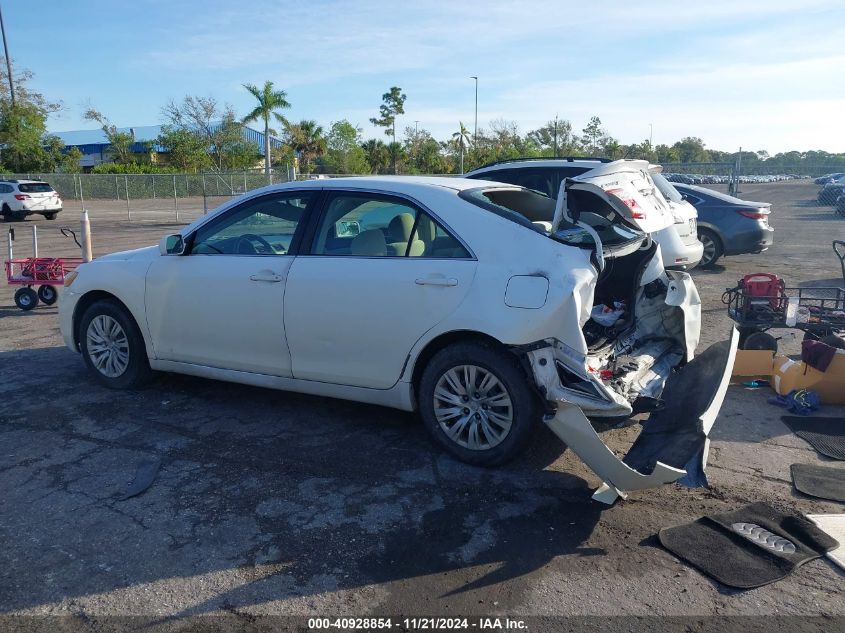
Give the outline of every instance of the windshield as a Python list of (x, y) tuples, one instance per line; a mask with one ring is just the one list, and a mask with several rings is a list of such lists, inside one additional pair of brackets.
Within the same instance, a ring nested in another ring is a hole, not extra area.
[(24, 193), (48, 193), (53, 191), (52, 187), (46, 183), (23, 183), (19, 185), (19, 190)]
[(658, 189), (666, 199), (672, 202), (682, 202), (683, 198), (671, 182), (666, 179), (661, 173), (652, 173), (651, 176)]

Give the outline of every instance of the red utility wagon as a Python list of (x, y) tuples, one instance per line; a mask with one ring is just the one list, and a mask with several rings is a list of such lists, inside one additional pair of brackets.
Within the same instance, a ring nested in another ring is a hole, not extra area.
[[(53, 305), (58, 297), (56, 286), (64, 283), (65, 276), (83, 262), (83, 258), (69, 258), (32, 257), (28, 258), (7, 260), (5, 264), (7, 284), (22, 286), (15, 293), (14, 298), (16, 305), (23, 310), (30, 310), (36, 306), (39, 300), (46, 305)], [(37, 292), (33, 290), (33, 286), (38, 286)]]

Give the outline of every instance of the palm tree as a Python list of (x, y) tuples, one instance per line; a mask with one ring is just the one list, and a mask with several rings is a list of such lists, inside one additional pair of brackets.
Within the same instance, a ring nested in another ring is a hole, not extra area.
[(288, 143), (301, 158), (306, 173), (310, 173), (311, 163), (314, 159), (325, 154), (327, 149), (327, 142), (323, 135), (323, 128), (313, 120), (303, 120), (296, 124), (286, 124), (286, 131)]
[(382, 141), (378, 139), (371, 139), (364, 142), (361, 146), (365, 153), (367, 162), (368, 163), (372, 173), (376, 174), (383, 173), (390, 166), (391, 157), (386, 144)]
[(460, 173), (464, 174), (464, 157), (465, 147), (469, 145), (470, 141), (470, 134), (462, 122), (458, 122), (460, 127), (458, 132), (453, 133), (452, 138), (458, 144), (460, 152)]
[(274, 90), (273, 82), (268, 80), (261, 89), (252, 84), (243, 84), (244, 88), (257, 99), (258, 104), (243, 120), (244, 124), (261, 119), (264, 123), (264, 140), (265, 174), (269, 174), (271, 167), (270, 135), (269, 122), (271, 116), (283, 124), (287, 123), (286, 119), (275, 110), (289, 108), (290, 104), (286, 99), (287, 95), (285, 91), (279, 90)]

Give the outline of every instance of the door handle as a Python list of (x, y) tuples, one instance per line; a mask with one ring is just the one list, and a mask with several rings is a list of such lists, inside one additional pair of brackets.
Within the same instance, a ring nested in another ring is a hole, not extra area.
[(426, 285), (446, 287), (458, 286), (458, 280), (455, 278), (433, 277), (429, 277), (427, 278), (420, 278), (415, 280), (416, 285)]
[(249, 277), (251, 281), (256, 281), (273, 283), (277, 283), (283, 281), (283, 277), (271, 271), (261, 271), (260, 273), (254, 274)]

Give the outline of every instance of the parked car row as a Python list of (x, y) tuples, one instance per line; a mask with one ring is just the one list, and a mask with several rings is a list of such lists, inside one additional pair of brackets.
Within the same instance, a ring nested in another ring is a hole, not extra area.
[[(731, 179), (728, 175), (699, 174), (677, 173), (665, 173), (666, 178), (671, 182), (693, 185), (710, 184), (728, 184)], [(746, 184), (776, 182), (797, 179), (802, 179), (807, 177), (794, 174), (781, 174), (777, 175), (742, 175), (738, 177), (739, 182)]]

